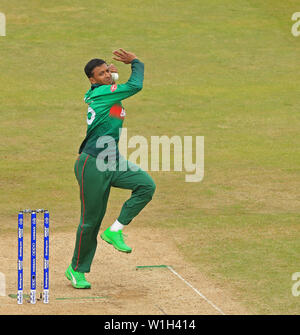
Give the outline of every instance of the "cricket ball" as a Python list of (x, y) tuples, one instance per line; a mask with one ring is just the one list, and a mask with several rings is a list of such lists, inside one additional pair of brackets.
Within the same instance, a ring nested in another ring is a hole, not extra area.
[(114, 73), (116, 72), (112, 73), (111, 73), (113, 81), (117, 81), (119, 78), (119, 77), (118, 73)]

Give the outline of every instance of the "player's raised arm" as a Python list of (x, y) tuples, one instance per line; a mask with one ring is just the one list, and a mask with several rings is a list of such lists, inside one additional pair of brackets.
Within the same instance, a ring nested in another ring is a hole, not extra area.
[(105, 96), (106, 102), (113, 103), (123, 100), (139, 92), (143, 88), (144, 72), (144, 64), (139, 60), (135, 54), (128, 52), (123, 49), (114, 50), (113, 54), (116, 56), (112, 58), (125, 64), (131, 64), (131, 69), (132, 73), (128, 81), (124, 84), (120, 84), (106, 85), (101, 87), (101, 95)]

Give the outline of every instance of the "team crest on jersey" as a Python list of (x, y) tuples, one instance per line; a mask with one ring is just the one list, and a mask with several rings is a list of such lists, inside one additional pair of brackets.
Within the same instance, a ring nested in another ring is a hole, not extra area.
[(120, 119), (124, 119), (126, 115), (125, 109), (120, 105), (118, 104), (116, 104), (111, 107), (109, 115), (112, 117)]
[(110, 89), (112, 93), (113, 92), (117, 89), (117, 84), (113, 84)]

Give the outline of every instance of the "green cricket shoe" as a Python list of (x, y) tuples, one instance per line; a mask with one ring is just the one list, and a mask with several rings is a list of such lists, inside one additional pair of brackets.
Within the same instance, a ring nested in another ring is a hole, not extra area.
[(132, 248), (131, 248), (125, 244), (123, 236), (122, 230), (120, 230), (117, 232), (110, 231), (110, 227), (107, 229), (100, 235), (102, 239), (108, 243), (113, 245), (116, 249), (122, 252), (129, 253), (132, 251)]
[(91, 284), (85, 279), (85, 274), (80, 272), (74, 271), (71, 265), (67, 268), (67, 269), (65, 273), (66, 278), (71, 281), (73, 287), (79, 289), (87, 289), (91, 288)]

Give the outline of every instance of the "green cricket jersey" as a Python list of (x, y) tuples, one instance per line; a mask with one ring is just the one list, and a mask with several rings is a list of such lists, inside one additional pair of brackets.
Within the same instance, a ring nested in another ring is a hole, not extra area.
[(87, 131), (86, 136), (79, 149), (79, 153), (84, 152), (94, 157), (97, 157), (99, 153), (105, 149), (106, 147), (101, 144), (101, 139), (109, 139), (108, 136), (116, 142), (116, 153), (118, 156), (118, 146), (119, 138), (125, 115), (126, 115), (121, 101), (139, 92), (143, 88), (144, 70), (144, 64), (137, 59), (134, 59), (131, 64), (131, 75), (128, 81), (124, 84), (102, 85), (94, 83), (85, 95), (84, 100), (88, 104), (87, 119)]

